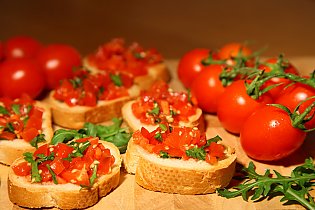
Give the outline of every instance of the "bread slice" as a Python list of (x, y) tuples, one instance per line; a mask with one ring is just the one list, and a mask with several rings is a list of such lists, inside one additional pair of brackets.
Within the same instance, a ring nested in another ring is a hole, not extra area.
[[(14, 160), (23, 155), (23, 153), (27, 152), (31, 152), (35, 150), (35, 147), (31, 146), (30, 143), (22, 139), (16, 139), (12, 140), (0, 140), (0, 162), (7, 165), (11, 165), (12, 164)], [(42, 133), (45, 134), (46, 143), (49, 143), (51, 140), (53, 135), (53, 131), (51, 117), (51, 112), (49, 106), (42, 102), (36, 101), (34, 105), (44, 109), (44, 110), (42, 118), (43, 121), (42, 126)]]
[(137, 146), (138, 151), (140, 155), (135, 177), (136, 183), (145, 188), (152, 191), (157, 191), (169, 193), (188, 194), (192, 195), (195, 194), (204, 194), (213, 193), (218, 188), (224, 187), (228, 185), (234, 174), (236, 160), (236, 156), (233, 149), (228, 147), (226, 151), (226, 158), (218, 161), (216, 165), (209, 164), (204, 161), (199, 161), (192, 159), (187, 160), (173, 159), (164, 159), (154, 154), (149, 153), (141, 147)]
[[(153, 83), (158, 80), (162, 80), (166, 82), (170, 81), (171, 77), (168, 69), (165, 63), (158, 63), (160, 64), (153, 65), (148, 67), (147, 71), (148, 71), (147, 75), (138, 76), (134, 78), (134, 84), (138, 85), (142, 91), (150, 88)], [(86, 56), (83, 60), (83, 66), (87, 69), (94, 73), (101, 72), (105, 70), (98, 69), (96, 66), (89, 62), (89, 56)]]
[(110, 120), (115, 117), (121, 117), (121, 109), (123, 104), (139, 95), (140, 90), (138, 86), (134, 85), (128, 89), (129, 95), (130, 96), (118, 98), (113, 100), (99, 100), (96, 107), (82, 106), (78, 106), (70, 107), (65, 103), (57, 100), (53, 98), (54, 90), (49, 94), (49, 98), (48, 100), (51, 107), (52, 111), (53, 122), (58, 125), (66, 128), (77, 129), (82, 128), (85, 122), (98, 123)]
[[(110, 173), (99, 177), (91, 189), (84, 189), (77, 185), (69, 183), (56, 185), (52, 183), (41, 184), (37, 183), (30, 183), (28, 179), (25, 177), (15, 175), (11, 167), (8, 176), (8, 191), (11, 202), (20, 206), (31, 208), (54, 207), (65, 209), (77, 209), (89, 207), (97, 203), (100, 198), (105, 196), (119, 185), (120, 174), (121, 158), (118, 148), (111, 143), (103, 141), (99, 141), (107, 148), (110, 149), (111, 154), (115, 157), (115, 161)], [(15, 161), (13, 165), (17, 164), (25, 160), (21, 158)]]
[[(135, 103), (135, 99), (124, 104), (122, 108), (122, 116), (124, 120), (131, 129), (133, 131), (138, 130), (142, 127), (144, 127), (150, 132), (154, 130), (159, 126), (157, 125), (150, 125), (141, 123), (141, 122), (133, 113), (132, 108), (132, 104)], [(202, 110), (199, 108), (196, 109), (196, 114), (189, 117), (189, 121), (188, 122), (180, 121), (178, 126), (193, 127), (197, 127), (201, 129), (199, 126), (203, 127), (203, 123), (204, 119), (202, 114)]]

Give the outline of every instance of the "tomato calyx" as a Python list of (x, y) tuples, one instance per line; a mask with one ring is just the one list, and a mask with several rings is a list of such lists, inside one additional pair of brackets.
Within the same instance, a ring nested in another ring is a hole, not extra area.
[(300, 102), (295, 108), (292, 113), (287, 107), (280, 104), (267, 104), (273, 106), (274, 106), (283, 110), (290, 116), (292, 125), (294, 127), (304, 131), (305, 132), (311, 132), (315, 130), (315, 128), (313, 128), (307, 129), (304, 124), (311, 120), (315, 115), (315, 110), (314, 112), (315, 105), (315, 101), (308, 106), (302, 113), (299, 113), (299, 107), (306, 101), (313, 99), (315, 99), (315, 96), (312, 96)]

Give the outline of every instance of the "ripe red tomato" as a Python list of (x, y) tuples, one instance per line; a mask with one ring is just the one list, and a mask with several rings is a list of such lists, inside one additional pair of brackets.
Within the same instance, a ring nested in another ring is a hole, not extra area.
[(22, 59), (5, 60), (0, 66), (0, 95), (2, 95), (13, 99), (16, 98), (21, 97), (22, 93), (27, 94), (32, 98), (37, 98), (42, 91), (44, 87), (44, 77), (37, 63), (31, 59), (27, 59), (21, 58)]
[(25, 176), (29, 175), (31, 171), (31, 166), (27, 163), (29, 162), (22, 162), (17, 165), (14, 165), (12, 168), (15, 174), (19, 176)]
[(62, 79), (71, 78), (73, 75), (73, 68), (81, 66), (81, 57), (79, 53), (76, 49), (69, 45), (61, 44), (51, 44), (41, 50), (38, 55), (38, 59), (39, 63), (45, 74), (47, 89), (53, 89), (57, 87)]
[(234, 82), (226, 88), (223, 94), (219, 98), (218, 104), (217, 115), (220, 121), (222, 126), (228, 131), (235, 134), (239, 134), (246, 119), (257, 109), (265, 104), (272, 102), (272, 99), (268, 93), (264, 94), (257, 100), (255, 100), (246, 93), (245, 80), (239, 80)]
[(268, 161), (278, 160), (282, 158), (286, 157), (291, 154), (299, 148), (302, 144), (306, 136), (306, 133), (299, 129), (293, 127), (289, 115), (283, 110), (279, 108), (272, 106), (267, 105), (260, 109), (256, 111), (248, 118), (244, 124), (240, 134), (240, 142), (243, 149), (247, 154), (250, 157), (257, 160)]
[(4, 53), (3, 44), (0, 40), (0, 63), (3, 59), (4, 57)]
[(14, 36), (16, 37), (12, 37), (5, 42), (4, 50), (5, 56), (6, 59), (25, 58), (34, 58), (42, 47), (42, 44), (37, 40), (31, 37), (27, 36)]
[[(275, 77), (266, 82), (264, 86), (265, 87), (277, 84), (281, 84), (269, 90), (269, 92), (273, 98), (274, 99), (278, 98), (282, 91), (287, 85), (291, 83), (291, 81), (287, 79), (283, 78)], [(258, 69), (263, 70), (266, 72), (271, 72), (271, 71), (275, 72), (280, 71), (281, 73), (281, 67), (278, 63), (277, 64), (278, 60), (277, 58), (270, 58), (263, 63), (258, 66)], [(299, 73), (297, 69), (290, 63), (286, 61), (284, 61), (282, 65), (284, 65), (287, 67), (282, 70), (286, 73), (290, 73), (292, 74), (299, 75)]]
[(181, 58), (179, 62), (177, 72), (179, 80), (182, 82), (185, 87), (190, 87), (190, 86), (192, 82), (195, 78), (202, 70), (204, 66), (201, 62), (202, 60), (207, 58), (209, 56), (210, 50), (208, 49), (201, 49), (197, 48), (199, 49), (194, 49), (184, 54)]
[(205, 67), (204, 66), (204, 70), (198, 74), (196, 78), (194, 80), (191, 85), (191, 89), (192, 93), (196, 98), (198, 102), (198, 106), (204, 111), (211, 113), (217, 113), (218, 99), (225, 89), (222, 84), (219, 78), (220, 75), (224, 67), (221, 65), (210, 65)]
[(239, 43), (236, 43), (232, 42), (234, 43), (229, 43), (222, 46), (219, 50), (218, 55), (220, 59), (229, 59), (237, 57), (239, 53), (243, 56), (246, 56), (244, 57), (251, 55), (252, 53), (251, 49), (250, 49), (243, 44)]
[[(299, 83), (295, 83), (295, 84), (289, 86), (282, 91), (280, 95), (275, 101), (275, 103), (281, 104), (287, 107), (292, 112), (300, 102), (312, 96), (315, 96), (315, 90), (313, 87), (303, 84)], [(314, 98), (303, 103), (298, 110), (301, 113), (313, 102), (315, 101)], [(308, 128), (312, 128), (315, 127), (315, 119), (313, 116), (313, 119), (304, 125)]]

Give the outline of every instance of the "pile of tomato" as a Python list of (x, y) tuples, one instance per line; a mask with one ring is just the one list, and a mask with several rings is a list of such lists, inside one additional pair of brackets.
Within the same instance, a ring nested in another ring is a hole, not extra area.
[[(258, 160), (269, 161), (281, 159), (291, 154), (301, 146), (305, 139), (306, 133), (315, 128), (315, 118), (313, 117), (315, 110), (315, 83), (314, 74), (310, 76), (301, 76), (296, 68), (286, 59), (281, 55), (277, 58), (272, 58), (262, 61), (256, 58), (255, 53), (247, 45), (240, 43), (230, 43), (223, 46), (216, 51), (205, 49), (195, 49), (188, 52), (180, 59), (177, 71), (178, 77), (186, 88), (189, 88), (197, 100), (198, 104), (203, 111), (210, 114), (216, 115), (224, 128), (229, 132), (235, 135), (240, 135), (240, 142), (245, 152), (251, 157)], [(262, 85), (255, 89), (255, 77), (249, 77), (249, 70), (254, 68), (265, 74), (272, 71), (276, 75), (286, 73), (290, 76), (276, 76), (266, 79)], [(225, 75), (237, 68), (248, 72), (248, 76), (234, 75), (233, 81), (225, 82)], [(303, 118), (298, 116), (303, 113), (307, 109), (309, 109)], [(280, 104), (281, 108), (269, 104)], [(258, 93), (255, 97), (248, 92)], [(294, 78), (293, 82), (290, 78)], [(252, 88), (251, 92), (248, 88)]]
[(81, 66), (81, 54), (73, 47), (66, 44), (52, 44), (44, 45), (38, 40), (32, 37), (26, 36), (14, 36), (3, 42), (0, 41), (0, 96), (4, 96), (12, 98), (12, 99), (20, 97), (22, 93), (26, 93), (33, 98), (37, 98), (41, 96), (45, 90), (49, 90), (53, 89), (58, 85), (60, 80), (72, 77), (73, 71), (72, 73), (73, 68)]

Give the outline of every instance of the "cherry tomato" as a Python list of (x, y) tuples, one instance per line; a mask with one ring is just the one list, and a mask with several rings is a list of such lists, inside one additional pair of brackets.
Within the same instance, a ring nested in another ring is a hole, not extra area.
[(240, 53), (241, 56), (246, 56), (244, 57), (251, 55), (252, 53), (251, 49), (250, 49), (243, 44), (239, 43), (236, 43), (232, 42), (234, 43), (229, 43), (222, 46), (219, 50), (218, 55), (220, 59), (229, 59), (237, 57)]
[(211, 65), (204, 67), (203, 71), (199, 73), (192, 83), (191, 88), (192, 93), (196, 98), (198, 102), (198, 106), (204, 111), (211, 113), (216, 113), (217, 109), (218, 99), (225, 89), (222, 84), (219, 78), (220, 75), (223, 69), (223, 65)]
[[(279, 59), (275, 58), (270, 58), (263, 63), (258, 66), (258, 69), (263, 70), (266, 72), (275, 72), (279, 71), (282, 72), (282, 70), (281, 68), (285, 68), (283, 70), (285, 73), (289, 73), (297, 75), (299, 75), (299, 73), (297, 69), (290, 63), (286, 61), (284, 61), (281, 65), (285, 66), (286, 67), (282, 67), (277, 63)], [(277, 84), (281, 84), (269, 90), (269, 92), (273, 98), (274, 99), (278, 98), (282, 91), (287, 85), (291, 83), (291, 81), (287, 79), (283, 78), (274, 77), (266, 82), (264, 86), (265, 87)]]
[(272, 98), (268, 93), (264, 94), (257, 100), (255, 100), (246, 93), (245, 80), (239, 80), (234, 82), (226, 88), (223, 94), (219, 98), (218, 104), (217, 115), (220, 121), (222, 126), (228, 131), (235, 134), (239, 134), (243, 125), (245, 121), (252, 113), (254, 111), (260, 107), (267, 103), (272, 103)]
[(31, 170), (31, 165), (27, 162), (22, 162), (17, 165), (14, 165), (12, 168), (15, 174), (19, 176), (26, 176), (30, 174)]
[(244, 125), (240, 134), (240, 139), (241, 145), (243, 149), (247, 154), (250, 157), (257, 160), (268, 161), (278, 160), (288, 156), (298, 149), (302, 144), (306, 136), (306, 133), (299, 129), (293, 127), (289, 115), (283, 110), (279, 108), (272, 106), (266, 106), (255, 111), (246, 121)]
[(76, 49), (69, 45), (61, 44), (51, 44), (44, 48), (40, 51), (37, 58), (41, 67), (43, 70), (45, 75), (47, 88), (52, 89), (56, 88), (60, 84), (60, 80), (71, 78), (73, 75), (73, 68), (81, 66), (81, 57), (79, 53)]
[(4, 47), (4, 51), (5, 57), (6, 59), (25, 58), (34, 58), (42, 47), (42, 44), (37, 40), (31, 37), (27, 36), (17, 36), (11, 38), (7, 40)]
[(4, 53), (3, 44), (0, 40), (0, 64), (3, 59), (4, 57)]
[[(303, 84), (299, 83), (295, 83), (295, 84), (289, 86), (282, 91), (280, 95), (275, 101), (275, 103), (281, 104), (287, 107), (292, 112), (300, 102), (312, 96), (315, 96), (315, 90), (313, 87)], [(305, 102), (299, 107), (298, 111), (301, 113), (313, 102), (315, 101), (314, 99), (312, 99)], [(313, 116), (313, 119), (304, 125), (308, 128), (312, 128), (315, 127), (315, 119)], [(309, 113), (312, 114), (312, 113), (313, 112)]]
[(35, 98), (39, 96), (42, 91), (44, 87), (44, 77), (39, 67), (36, 62), (30, 59), (24, 59), (19, 59), (7, 60), (0, 65), (0, 93), (4, 96), (12, 98), (12, 99), (20, 97), (24, 94), (28, 94), (30, 97)]
[(177, 72), (179, 80), (182, 82), (185, 87), (190, 87), (190, 86), (192, 82), (196, 77), (203, 69), (204, 67), (201, 61), (209, 56), (210, 50), (208, 49), (194, 49), (184, 54), (181, 58), (178, 65)]

